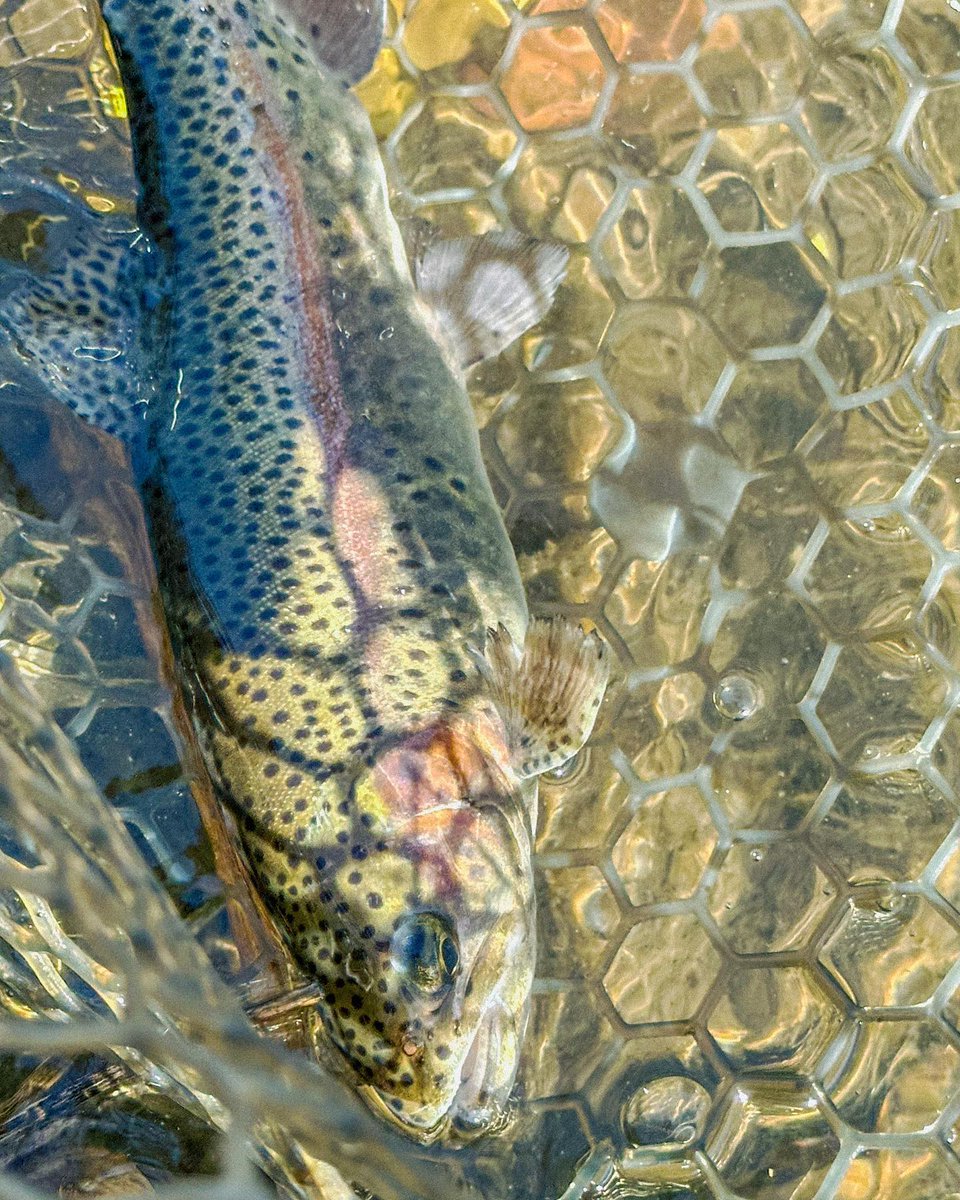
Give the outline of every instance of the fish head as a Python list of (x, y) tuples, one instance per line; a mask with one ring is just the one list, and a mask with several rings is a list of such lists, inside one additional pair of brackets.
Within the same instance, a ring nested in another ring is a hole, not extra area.
[(501, 1119), (514, 1081), (527, 1014), (535, 956), (534, 913), (530, 845), (531, 782), (519, 781), (510, 768), (502, 722), (490, 711), (445, 719), (397, 740), (377, 758), (356, 784), (353, 797), (379, 839), (380, 851), (367, 861), (377, 891), (364, 893), (366, 908), (354, 919), (364, 921), (366, 938), (345, 960), (354, 980), (349, 1004), (329, 1004), (331, 1033), (358, 1070), (368, 1102), (425, 1142), (452, 1126), (468, 1137)]

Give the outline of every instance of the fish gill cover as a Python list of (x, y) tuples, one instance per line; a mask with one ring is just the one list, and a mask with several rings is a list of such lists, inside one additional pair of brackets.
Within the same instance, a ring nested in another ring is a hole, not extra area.
[[(486, 455), (534, 608), (591, 614), (617, 649), (620, 667), (595, 740), (577, 762), (542, 789), (537, 866), (540, 956), (514, 1126), (458, 1160), (488, 1195), (840, 1196), (949, 1196), (959, 1188), (953, 1134), (960, 1078), (956, 1017), (956, 510), (956, 138), (957, 15), (945, 4), (631, 5), (613, 0), (581, 10), (420, 2), (391, 21), (391, 40), (361, 91), (384, 143), (396, 208), (413, 243), (423, 222), (460, 237), (503, 221), (570, 246), (572, 261), (555, 310), (518, 348), (470, 379)], [(176, 840), (186, 808), (168, 738), (150, 717), (166, 703), (142, 663), (123, 565), (106, 559), (85, 497), (76, 507), (27, 415), (5, 418), (6, 443), (25, 460), (11, 473), (4, 557), (4, 635), (122, 810), (198, 930), (221, 903), (204, 854)], [(7, 5), (9, 74), (12, 157), (63, 149), (62, 133), (42, 139), (59, 108), (22, 84), (46, 71), (91, 138), (123, 111), (106, 63), (90, 87), (82, 20), (51, 42), (42, 4)], [(62, 226), (55, 187), (82, 190), (92, 211), (110, 195), (57, 168), (40, 204), (14, 201), (3, 221), (15, 270), (40, 269)]]

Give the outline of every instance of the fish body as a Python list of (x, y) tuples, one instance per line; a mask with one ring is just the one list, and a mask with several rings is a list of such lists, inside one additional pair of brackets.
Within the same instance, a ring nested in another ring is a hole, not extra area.
[(319, 983), (325, 1024), (372, 1102), (427, 1140), (452, 1121), (474, 1129), (499, 1112), (513, 1083), (535, 960), (531, 849), (537, 774), (570, 756), (590, 731), (607, 675), (601, 643), (562, 622), (530, 622), (517, 565), (481, 461), (478, 438), (459, 371), (428, 329), (387, 204), (384, 178), (367, 118), (280, 3), (269, 0), (105, 0), (104, 15), (121, 52), (142, 189), (140, 220), (154, 250), (141, 257), (153, 273), (139, 292), (141, 345), (119, 369), (151, 377), (144, 433), (138, 421), (143, 406), (104, 404), (104, 423), (142, 442), (143, 488), (165, 609), (202, 744), (225, 796), (237, 813), (248, 858), (297, 958)]

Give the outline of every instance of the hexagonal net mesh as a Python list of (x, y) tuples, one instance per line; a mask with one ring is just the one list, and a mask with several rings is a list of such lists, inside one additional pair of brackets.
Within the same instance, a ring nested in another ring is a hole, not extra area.
[[(569, 246), (571, 264), (552, 312), (511, 351), (470, 374), (485, 452), (534, 607), (592, 619), (615, 647), (619, 667), (596, 735), (575, 763), (543, 784), (537, 851), (539, 965), (514, 1118), (507, 1132), (455, 1154), (416, 1152), (377, 1129), (334, 1081), (249, 1029), (236, 998), (268, 971), (237, 935), (236, 897), (214, 868), (218, 849), (200, 822), (147, 608), (150, 585), (138, 509), (121, 457), (54, 411), (5, 363), (8, 402), (0, 405), (0, 638), (38, 694), (26, 696), (8, 662), (0, 673), (0, 931), (2, 1195), (33, 1196), (64, 1182), (36, 1164), (62, 1143), (99, 1187), (110, 1172), (131, 1190), (188, 1174), (190, 1195), (254, 1195), (267, 1174), (291, 1195), (342, 1195), (324, 1159), (381, 1196), (477, 1191), (526, 1199), (655, 1196), (758, 1200), (940, 1200), (958, 1194), (960, 870), (958, 847), (960, 452), (960, 13), (944, 0), (589, 0), (393, 1), (388, 42), (359, 93), (381, 138), (397, 216), (412, 241), (428, 226), (452, 235), (508, 225)], [(2, 269), (44, 270), (71, 221), (131, 220), (133, 195), (120, 86), (89, 3), (7, 0), (0, 7), (0, 155), (16, 184), (0, 202)], [(91, 781), (41, 711), (67, 730)], [(313, 1044), (301, 1026), (286, 1041)]]

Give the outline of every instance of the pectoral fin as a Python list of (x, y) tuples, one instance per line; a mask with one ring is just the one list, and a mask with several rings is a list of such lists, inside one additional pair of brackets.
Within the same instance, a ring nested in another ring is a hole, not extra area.
[(414, 265), (415, 281), (423, 299), (427, 302), (461, 366), (465, 367), (497, 355), (546, 315), (564, 276), (569, 256), (564, 246), (537, 241), (514, 232), (495, 232), (476, 237), (428, 242), (417, 256)]
[(275, 0), (277, 10), (293, 25), (310, 47), (321, 65), (338, 75), (349, 84), (357, 83), (369, 72), (380, 48), (385, 26), (386, 0)]
[(528, 778), (558, 768), (578, 751), (592, 731), (609, 676), (609, 649), (596, 633), (587, 633), (577, 624), (565, 618), (537, 618), (529, 624), (522, 652), (503, 625), (488, 632), (485, 648), (477, 660), (505, 722), (518, 776)]

